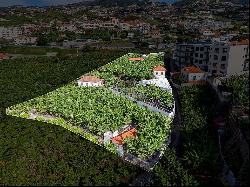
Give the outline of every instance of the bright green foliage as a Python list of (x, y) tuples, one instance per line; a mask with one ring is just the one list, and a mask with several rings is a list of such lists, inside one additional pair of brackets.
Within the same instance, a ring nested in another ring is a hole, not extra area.
[[(78, 130), (87, 131), (99, 136), (103, 136), (104, 133), (108, 131), (116, 131), (121, 127), (128, 124), (133, 124), (137, 126), (138, 136), (136, 139), (129, 139), (127, 142), (128, 151), (144, 159), (146, 159), (162, 147), (169, 135), (170, 124), (172, 119), (157, 113), (152, 112), (137, 105), (123, 96), (118, 96), (106, 87), (82, 87), (76, 86), (73, 82), (67, 85), (47, 94), (23, 103), (9, 108), (8, 110), (8, 114), (19, 116), (23, 112), (29, 113), (34, 110), (39, 115), (50, 115), (59, 118), (58, 125), (71, 129), (71, 125), (78, 127)], [(139, 62), (132, 62), (127, 59), (130, 57), (137, 57), (139, 54), (129, 54), (117, 59), (117, 60), (98, 69), (100, 71), (94, 71), (90, 74), (97, 74), (102, 78), (106, 77), (105, 81), (111, 85), (117, 80), (121, 78), (120, 74), (133, 79), (136, 77), (140, 79), (145, 78), (145, 74), (152, 76), (152, 69), (154, 66), (162, 63), (162, 56), (157, 54), (150, 54), (145, 61)], [(160, 89), (153, 86), (144, 89), (142, 86), (137, 86), (135, 91), (143, 92), (149, 103), (153, 97), (164, 105), (171, 106), (173, 101), (172, 94), (168, 92), (161, 93)], [(40, 116), (36, 118), (41, 121), (48, 121)], [(147, 91), (151, 93), (146, 93)]]
[(174, 100), (172, 93), (168, 91), (162, 89), (153, 85), (149, 85), (145, 86), (141, 85), (137, 85), (134, 87), (126, 88), (122, 89), (122, 93), (123, 91), (126, 95), (130, 95), (134, 98), (141, 101), (155, 105), (159, 108), (166, 109), (168, 108), (171, 109), (173, 108)]
[[(125, 163), (115, 155), (103, 148), (75, 134), (70, 131), (60, 127), (41, 122), (13, 117), (5, 115), (5, 109), (11, 106), (39, 96), (49, 92), (68, 83), (77, 77), (110, 61), (124, 54), (120, 51), (107, 51), (92, 51), (84, 54), (84, 56), (75, 58), (69, 57), (59, 59), (52, 57), (14, 59), (1, 62), (0, 71), (0, 186), (76, 186), (80, 185), (85, 186), (106, 186), (127, 185), (142, 171), (138, 168), (129, 163)], [(57, 119), (53, 119), (54, 123), (64, 124), (63, 120)]]
[[(153, 78), (152, 70), (155, 66), (162, 65), (163, 65), (163, 56), (158, 54), (151, 54), (143, 61), (137, 61), (139, 62), (133, 61), (129, 61), (129, 58), (135, 57), (139, 57), (141, 55), (137, 54), (127, 54), (104, 66), (98, 71), (100, 72), (94, 71), (93, 70), (92, 74), (99, 75), (101, 78), (108, 78), (107, 81), (109, 80), (108, 76), (113, 75), (123, 80), (136, 80), (138, 81), (144, 79), (148, 79)], [(111, 82), (114, 83), (116, 82)]]

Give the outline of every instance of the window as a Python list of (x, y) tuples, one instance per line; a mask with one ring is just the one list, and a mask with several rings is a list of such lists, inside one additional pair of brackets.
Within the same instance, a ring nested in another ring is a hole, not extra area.
[(221, 64), (221, 69), (225, 69), (225, 64)]
[(196, 80), (196, 76), (193, 76), (193, 80)]
[(195, 53), (195, 57), (198, 57), (198, 53)]
[(223, 48), (223, 53), (227, 53), (227, 48)]
[(202, 47), (201, 46), (200, 51), (204, 51), (204, 47)]
[(216, 55), (214, 55), (214, 60), (218, 60), (218, 56)]
[(195, 63), (198, 63), (198, 61), (199, 60), (195, 59)]
[(202, 60), (199, 60), (199, 64), (202, 64)]
[(217, 65), (217, 63), (213, 63), (213, 67), (216, 67)]
[(158, 72), (156, 72), (156, 75), (158, 75)]
[(215, 48), (215, 53), (219, 53), (219, 48)]
[(226, 56), (222, 56), (221, 59), (221, 61), (226, 61)]
[(203, 58), (203, 54), (200, 54), (200, 58)]
[(214, 74), (218, 72), (216, 70), (212, 70), (212, 74)]
[(161, 72), (161, 76), (162, 75), (165, 73)]
[(199, 47), (196, 47), (196, 51), (199, 51)]

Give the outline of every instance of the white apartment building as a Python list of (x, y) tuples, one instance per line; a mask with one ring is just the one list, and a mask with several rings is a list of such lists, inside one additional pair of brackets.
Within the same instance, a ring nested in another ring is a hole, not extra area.
[(248, 39), (240, 42), (231, 42), (225, 43), (219, 42), (215, 43), (210, 47), (209, 54), (208, 73), (214, 75), (221, 75), (223, 76), (228, 75), (239, 74), (249, 70), (249, 43)]
[(77, 27), (73, 24), (68, 23), (64, 23), (56, 27), (59, 31), (64, 32), (65, 31), (69, 31), (73, 32), (77, 30)]
[(19, 45), (32, 44), (36, 44), (37, 43), (37, 39), (39, 38), (35, 37), (31, 37), (22, 36), (14, 38), (14, 41), (15, 45)]
[(12, 39), (18, 37), (20, 35), (22, 35), (22, 31), (21, 28), (17, 27), (0, 27), (0, 38), (8, 39)]
[(174, 53), (173, 58), (175, 63), (178, 67), (183, 68), (189, 66), (193, 66), (198, 67), (209, 74), (214, 76), (218, 75), (222, 75), (222, 76), (242, 73), (249, 70), (249, 43), (248, 39), (240, 42), (198, 42), (177, 44)]

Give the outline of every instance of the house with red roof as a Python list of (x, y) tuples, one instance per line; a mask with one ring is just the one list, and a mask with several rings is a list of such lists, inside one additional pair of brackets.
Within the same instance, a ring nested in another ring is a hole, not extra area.
[(95, 87), (99, 87), (104, 85), (104, 80), (99, 78), (95, 76), (85, 76), (81, 77), (78, 81), (77, 80), (78, 86), (82, 86)]
[(153, 68), (153, 73), (156, 79), (157, 77), (157, 79), (160, 78), (165, 78), (166, 70), (167, 72), (166, 68), (165, 68), (162, 66), (157, 66)]
[(200, 68), (192, 66), (188, 67), (186, 67), (181, 70), (181, 74), (184, 79), (188, 82), (200, 82), (206, 80), (205, 76), (205, 72), (200, 69)]
[(9, 56), (8, 55), (4, 53), (0, 53), (0, 61), (9, 59)]

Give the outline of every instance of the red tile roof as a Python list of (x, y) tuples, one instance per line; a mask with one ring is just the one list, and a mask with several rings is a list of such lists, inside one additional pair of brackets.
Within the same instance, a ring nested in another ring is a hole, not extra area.
[(0, 59), (7, 59), (9, 57), (4, 53), (0, 53)]
[(196, 67), (186, 67), (181, 70), (188, 73), (204, 73), (200, 68)]
[(143, 61), (145, 59), (143, 58), (130, 58), (127, 60), (132, 61)]
[(126, 138), (131, 137), (135, 137), (137, 134), (137, 130), (134, 128), (130, 129), (130, 130), (123, 133), (113, 138), (112, 137), (112, 142), (117, 144), (119, 145), (123, 145), (124, 143), (123, 139), (124, 140)]
[(153, 71), (167, 71), (166, 68), (165, 68), (162, 66), (157, 66), (153, 68)]
[(230, 45), (249, 45), (249, 41), (247, 38), (246, 40), (236, 41), (232, 41), (231, 40)]
[(96, 83), (104, 80), (102, 79), (101, 79), (95, 76), (85, 76), (81, 77), (82, 78), (78, 81), (85, 82), (89, 82)]

